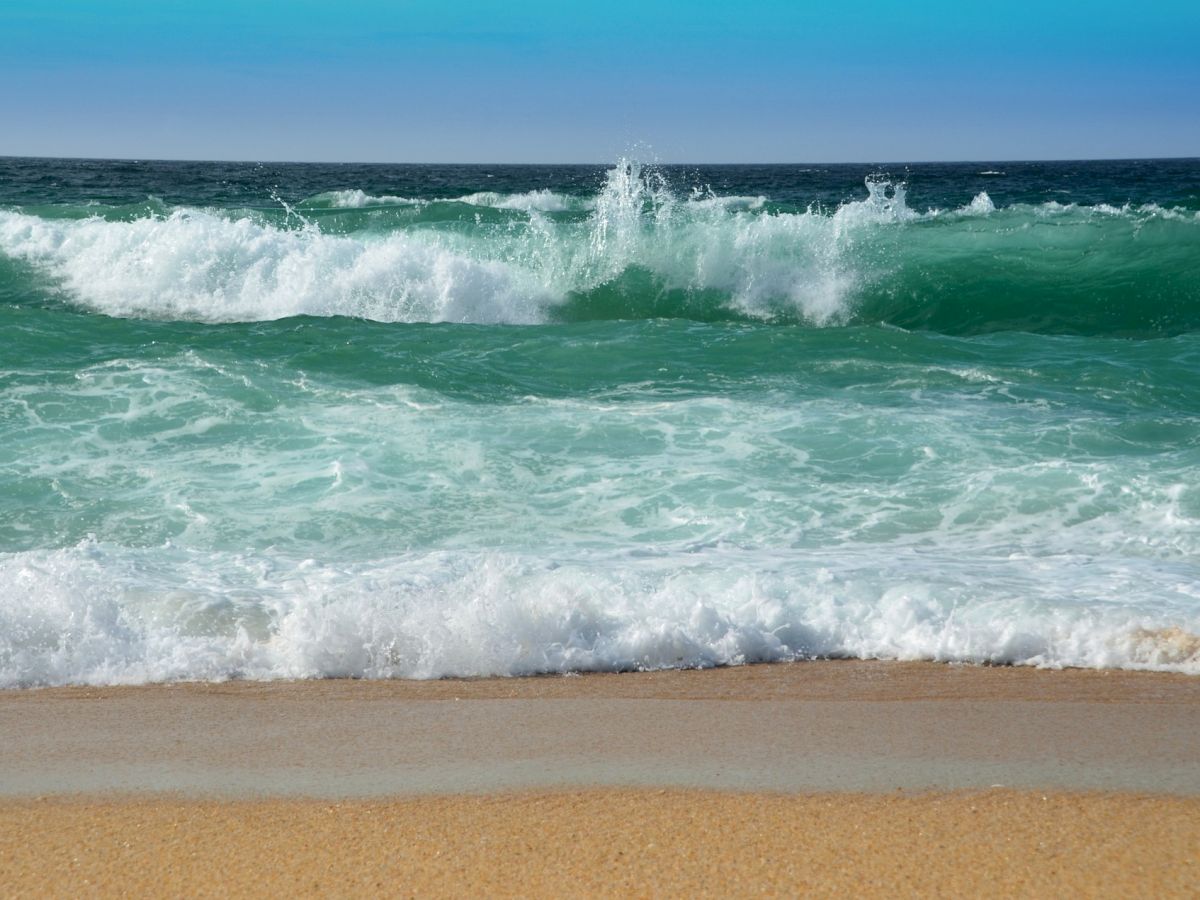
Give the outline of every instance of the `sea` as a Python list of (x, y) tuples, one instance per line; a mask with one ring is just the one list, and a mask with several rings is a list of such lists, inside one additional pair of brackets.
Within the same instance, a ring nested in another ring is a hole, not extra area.
[(0, 687), (239, 679), (424, 678), (645, 670), (839, 657), (1200, 672), (1200, 160), (844, 165), (678, 166), (626, 160), (594, 165), (366, 165), (68, 160), (0, 158)]

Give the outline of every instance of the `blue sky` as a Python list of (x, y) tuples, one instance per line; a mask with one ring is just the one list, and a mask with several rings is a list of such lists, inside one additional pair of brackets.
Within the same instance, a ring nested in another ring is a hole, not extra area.
[(431, 162), (605, 162), (636, 148), (665, 162), (883, 161), (1200, 155), (1200, 2), (1154, 2), (922, 2), (661, 2), (551, 3), (543, 0), (408, 2), (286, 0), (108, 0), (4, 0), (0, 12), (0, 154), (153, 158)]

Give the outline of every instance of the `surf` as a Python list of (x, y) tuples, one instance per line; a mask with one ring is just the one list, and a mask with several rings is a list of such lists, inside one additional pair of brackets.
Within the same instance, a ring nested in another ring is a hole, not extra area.
[(777, 167), (683, 170), (624, 163), (604, 169), (150, 165), (0, 160), (0, 172), (27, 172), (0, 184), (0, 686), (326, 677), (419, 678), (694, 667), (838, 657), (1200, 672), (1199, 554), (1200, 330), (1195, 327), (1197, 216), (1187, 197), (1194, 164), (1106, 164), (925, 166), (897, 173)]
[(754, 321), (824, 327), (877, 324), (960, 335), (1001, 331), (1126, 336), (1178, 334), (1200, 328), (1200, 214), (1148, 204), (1138, 206), (1021, 204), (998, 208), (985, 191), (957, 209), (915, 211), (907, 202), (904, 184), (871, 178), (864, 198), (827, 209), (786, 210), (766, 199), (677, 190), (656, 169), (625, 160), (609, 171), (599, 192), (590, 199), (539, 191), (420, 200), (345, 192), (323, 195), (282, 211), (168, 207), (132, 217), (126, 210), (56, 217), (13, 210), (0, 211), (0, 253), (41, 273), (40, 292), (106, 315), (206, 322), (264, 321), (304, 315), (353, 317), (384, 322), (538, 323), (671, 317), (708, 321)]

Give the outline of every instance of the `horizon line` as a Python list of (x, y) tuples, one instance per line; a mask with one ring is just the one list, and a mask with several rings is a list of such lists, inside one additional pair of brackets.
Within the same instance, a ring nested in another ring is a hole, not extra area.
[[(605, 162), (567, 162), (429, 161), (325, 160), (225, 158), (72, 156), (29, 155), (0, 153), (0, 159), (91, 162), (158, 163), (222, 163), (264, 165), (430, 166), (472, 166), (611, 167), (627, 156)], [(1200, 160), (1198, 156), (1136, 156), (1029, 158), (987, 158), (879, 160), (740, 162), (708, 162), (702, 161), (668, 162), (649, 160), (636, 160), (648, 165), (665, 166), (836, 166), (869, 165), (939, 165), (991, 163), (1010, 164), (1093, 162), (1170, 162)]]

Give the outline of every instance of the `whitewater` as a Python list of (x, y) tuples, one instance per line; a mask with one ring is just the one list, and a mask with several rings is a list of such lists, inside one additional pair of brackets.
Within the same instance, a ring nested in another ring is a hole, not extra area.
[(1197, 161), (877, 167), (653, 167), (626, 160), (603, 167), (372, 167), (0, 160), (0, 686), (326, 677), (416, 678), (689, 667), (839, 657), (1200, 672), (1200, 202)]

